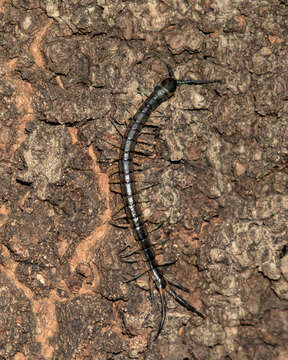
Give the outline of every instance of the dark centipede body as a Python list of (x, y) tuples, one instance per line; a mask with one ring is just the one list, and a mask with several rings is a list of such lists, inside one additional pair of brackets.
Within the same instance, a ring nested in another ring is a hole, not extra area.
[(160, 296), (162, 317), (155, 339), (159, 336), (164, 324), (166, 316), (166, 307), (165, 292), (168, 292), (179, 304), (203, 318), (205, 317), (175, 292), (172, 288), (173, 286), (188, 291), (185, 288), (172, 282), (164, 276), (156, 261), (154, 252), (150, 242), (146, 227), (141, 215), (140, 209), (137, 203), (136, 196), (135, 183), (133, 171), (133, 156), (137, 139), (145, 123), (153, 111), (162, 103), (167, 100), (175, 93), (177, 86), (184, 84), (191, 85), (211, 83), (216, 81), (186, 80), (175, 80), (173, 72), (167, 64), (169, 74), (169, 78), (163, 80), (161, 84), (156, 86), (151, 94), (144, 102), (131, 120), (122, 142), (120, 154), (119, 166), (121, 190), (127, 216), (134, 231), (136, 239), (139, 243), (143, 252), (146, 263), (147, 262), (151, 276)]

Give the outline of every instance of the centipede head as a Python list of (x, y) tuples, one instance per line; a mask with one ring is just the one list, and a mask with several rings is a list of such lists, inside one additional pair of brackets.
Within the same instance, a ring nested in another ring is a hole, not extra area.
[(172, 96), (174, 93), (177, 87), (177, 81), (173, 78), (166, 78), (166, 79), (162, 81), (161, 85), (166, 89), (168, 90), (170, 96)]

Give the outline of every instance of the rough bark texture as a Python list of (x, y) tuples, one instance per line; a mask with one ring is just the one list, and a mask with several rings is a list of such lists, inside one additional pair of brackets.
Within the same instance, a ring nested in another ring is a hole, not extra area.
[[(147, 0), (143, 1), (87, 0), (0, 0), (0, 359), (29, 360), (63, 359), (232, 360), (288, 359), (288, 275), (287, 230), (288, 210), (288, 55), (287, 46), (288, 0), (192, 0)], [(160, 310), (149, 301), (149, 284), (145, 276), (130, 285), (123, 281), (143, 269), (143, 263), (129, 264), (120, 262), (118, 253), (125, 244), (134, 244), (131, 231), (110, 225), (109, 220), (122, 201), (120, 196), (112, 192), (118, 185), (109, 185), (109, 175), (116, 169), (120, 138), (113, 121), (122, 133), (130, 116), (158, 82), (167, 76), (166, 63), (170, 63), (178, 78), (221, 79), (220, 83), (178, 89), (176, 95), (161, 106), (151, 119), (155, 126), (145, 130), (155, 132), (142, 137), (151, 144), (140, 149), (152, 151), (153, 155), (137, 159), (142, 167), (137, 176), (139, 189), (150, 184), (156, 185), (140, 193), (144, 215), (150, 225), (151, 241), (163, 244), (157, 252), (159, 263), (177, 259), (177, 263), (162, 270), (172, 279), (192, 290), (183, 297), (206, 315), (204, 321), (168, 299), (168, 319), (157, 342), (151, 341), (159, 324)]]

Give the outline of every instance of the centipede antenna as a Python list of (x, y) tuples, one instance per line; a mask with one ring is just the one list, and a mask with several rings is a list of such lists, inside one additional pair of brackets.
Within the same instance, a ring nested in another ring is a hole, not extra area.
[(201, 313), (195, 308), (187, 302), (173, 290), (170, 288), (168, 288), (168, 292), (175, 300), (177, 302), (188, 310), (195, 313), (196, 314), (203, 319), (205, 319), (205, 316)]
[(160, 322), (158, 330), (156, 336), (155, 335), (154, 342), (157, 339), (160, 333), (163, 328), (165, 322), (166, 316), (166, 301), (165, 296), (162, 290), (162, 288), (158, 288), (161, 302), (161, 322)]
[(172, 69), (169, 64), (166, 63), (166, 67), (167, 67), (170, 78), (174, 79), (174, 74)]
[(196, 80), (191, 79), (187, 80), (175, 80), (177, 81), (177, 85), (184, 85), (182, 84), (191, 85), (207, 84), (212, 83), (219, 82), (219, 80)]

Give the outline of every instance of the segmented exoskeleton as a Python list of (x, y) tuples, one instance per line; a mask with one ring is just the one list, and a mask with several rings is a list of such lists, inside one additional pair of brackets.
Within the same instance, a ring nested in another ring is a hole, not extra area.
[[(124, 202), (126, 214), (134, 231), (136, 239), (139, 242), (149, 268), (149, 272), (158, 291), (160, 296), (162, 317), (155, 339), (159, 336), (164, 324), (166, 316), (166, 307), (165, 292), (168, 292), (176, 301), (187, 309), (195, 313), (202, 318), (204, 318), (203, 314), (196, 310), (193, 306), (188, 303), (171, 288), (176, 287), (187, 292), (187, 289), (171, 281), (164, 276), (156, 261), (155, 256), (144, 221), (142, 219), (141, 212), (136, 200), (136, 192), (134, 184), (135, 182), (133, 171), (133, 156), (136, 142), (142, 128), (152, 112), (162, 103), (170, 98), (175, 92), (178, 85), (195, 85), (211, 83), (216, 81), (186, 80), (176, 80), (170, 67), (167, 65), (169, 77), (162, 81), (161, 84), (156, 86), (151, 94), (144, 102), (136, 113), (130, 120), (130, 124), (127, 129), (122, 142), (119, 161), (120, 182), (122, 195)], [(135, 279), (143, 274), (133, 277)]]

